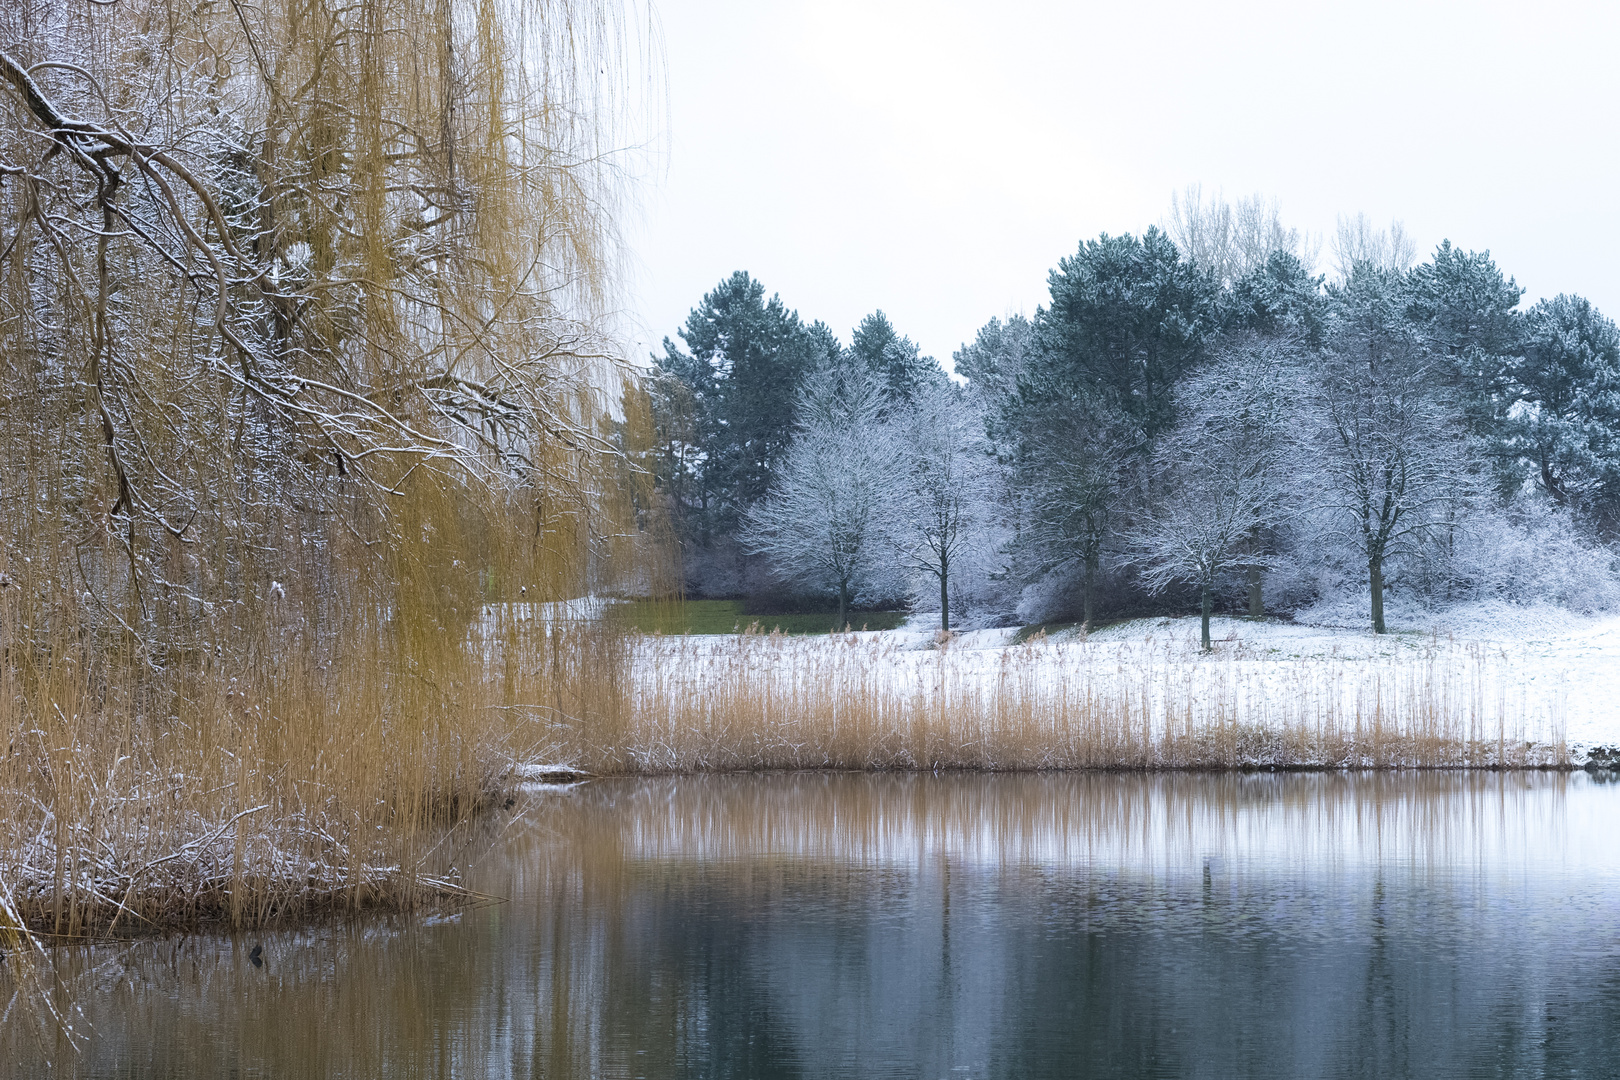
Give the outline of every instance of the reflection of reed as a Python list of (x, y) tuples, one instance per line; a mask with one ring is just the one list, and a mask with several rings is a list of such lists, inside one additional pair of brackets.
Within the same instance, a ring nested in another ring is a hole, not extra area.
[(943, 856), (965, 864), (1160, 866), (1205, 857), (1308, 865), (1438, 857), (1512, 843), (1529, 829), (1545, 840), (1551, 821), (1526, 819), (1526, 814), (1556, 812), (1569, 781), (1563, 773), (1491, 772), (1122, 775), (1090, 772), (950, 776), (821, 772), (773, 775), (602, 781), (549, 808), (542, 819), (562, 838), (616, 861), (672, 860), (700, 863), (769, 857), (854, 863), (914, 865)]
[[(1565, 811), (1597, 795), (1582, 776), (1540, 773), (1103, 774), (927, 774), (819, 773), (602, 779), (557, 795), (524, 795), (510, 817), (489, 816), (454, 857), (474, 887), (509, 901), (442, 922), (400, 919), (266, 935), (263, 970), (248, 961), (251, 943), (199, 937), (60, 953), (57, 968), (96, 1028), (83, 1060), (88, 1075), (532, 1077), (948, 1074), (954, 1063), (1017, 1054), (1035, 1029), (1054, 1059), (1158, 1045), (1211, 1057), (1211, 1075), (1321, 1075), (1341, 1048), (1318, 1033), (1496, 1015), (1519, 993), (1499, 977), (1548, 942), (1501, 900), (1569, 850)], [(1275, 1010), (1243, 1015), (1270, 1070), (1223, 1055), (1223, 1015), (1201, 996), (1213, 985), (1249, 988), (1275, 984)], [(1455, 970), (1399, 961), (1418, 936), (1439, 934), (1462, 955)], [(0, 1025), (0, 1071), (39, 1056)], [(1538, 908), (1569, 889), (1552, 874), (1525, 903)], [(1423, 993), (1424, 1008), (1410, 1015), (1379, 1003)], [(1398, 987), (1383, 997), (1355, 989), (1369, 978)], [(1067, 1070), (1007, 1067), (1005, 1075), (1071, 1075)], [(1613, 924), (1606, 908), (1586, 917), (1597, 934)], [(1550, 993), (1567, 975), (1560, 967), (1532, 990)], [(1388, 1057), (1375, 1060), (1368, 1075), (1398, 1074)], [(878, 1011), (890, 1019), (883, 1031), (859, 1026)], [(1450, 1030), (1416, 1028), (1411, 1046)], [(852, 1046), (890, 1056), (840, 1058)]]
[(1509, 694), (1480, 649), (1438, 642), (1384, 658), (1276, 658), (1239, 651), (1210, 660), (1179, 646), (1097, 649), (1040, 644), (999, 651), (906, 652), (857, 636), (810, 641), (747, 634), (713, 643), (689, 639), (648, 642), (637, 662), (635, 704), (617, 756), (627, 771), (647, 772), (790, 768), (1012, 769), (1091, 768), (1372, 767), (1539, 766), (1567, 763), (1561, 725), (1552, 704)]

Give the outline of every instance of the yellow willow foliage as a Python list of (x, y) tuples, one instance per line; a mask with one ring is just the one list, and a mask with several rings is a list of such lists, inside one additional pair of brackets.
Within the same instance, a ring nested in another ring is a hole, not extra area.
[(618, 589), (657, 594), (674, 577), (639, 457), (651, 437), (644, 401), (610, 334), (619, 247), (614, 228), (626, 182), (616, 150), (648, 62), (626, 12), (586, 0), (19, 1), (0, 11), (0, 797), (0, 873), (20, 914), (58, 934), (216, 915), (250, 923), (311, 905), (409, 896), (423, 878), (421, 827), (487, 798), (510, 760), (545, 754), (559, 725), (616, 724), (623, 650), (605, 635), (562, 630), (491, 662), (514, 608)]

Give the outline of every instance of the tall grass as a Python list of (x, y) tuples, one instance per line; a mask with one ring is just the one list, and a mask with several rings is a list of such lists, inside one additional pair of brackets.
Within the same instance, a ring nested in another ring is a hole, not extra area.
[[(244, 926), (374, 905), (405, 907), (460, 887), (448, 875), (454, 831), (506, 792), (518, 766), (547, 761), (599, 774), (791, 769), (1127, 769), (1547, 767), (1568, 763), (1557, 711), (1502, 686), (1482, 650), (1436, 641), (1394, 659), (1268, 659), (1238, 651), (1205, 656), (1189, 647), (1028, 644), (997, 650), (905, 650), (872, 635), (630, 639), (611, 623), (561, 618), (547, 605), (485, 603), (457, 627), (446, 610), (419, 610), (406, 619), (352, 619), (344, 648), (319, 664), (295, 649), (263, 650), (260, 663), (222, 658), (192, 666), (170, 686), (137, 677), (141, 656), (59, 639), (36, 660), (0, 665), (0, 794), (14, 810), (0, 839), (0, 875), (16, 918), (58, 940), (215, 921)], [(0, 633), (14, 641), (18, 603), (0, 602)]]
[(773, 633), (705, 642), (695, 639), (643, 639), (635, 664), (633, 713), (620, 756), (627, 770), (646, 772), (800, 768), (1025, 769), (1524, 767), (1564, 765), (1568, 758), (1556, 702), (1533, 701), (1499, 681), (1484, 650), (1436, 640), (1402, 658), (1268, 660), (1237, 650), (1206, 657), (1186, 647), (1063, 645), (1038, 641), (1009, 649), (905, 651), (868, 636), (848, 635), (799, 642)]
[[(0, 531), (0, 886), (17, 921), (61, 939), (221, 919), (239, 927), (331, 908), (410, 903), (430, 888), (443, 833), (494, 796), (507, 758), (539, 753), (555, 728), (535, 701), (584, 720), (621, 668), (596, 666), (596, 638), (518, 670), (492, 670), (479, 614), (492, 601), (573, 597), (622, 572), (657, 592), (649, 477), (634, 461), (650, 449), (651, 416), (614, 336), (621, 246), (614, 220), (627, 187), (616, 133), (648, 64), (634, 19), (593, 1), (368, 5), (296, 0), (224, 8), (159, 0), (84, 5), (12, 0), (0, 6), (0, 160)], [(49, 132), (68, 116), (83, 150), (60, 155)]]
[(243, 582), (227, 603), (169, 604), (148, 596), (146, 609), (168, 620), (160, 635), (97, 620), (96, 597), (70, 586), (71, 545), (45, 545), (39, 557), (0, 563), (0, 749), (0, 885), (17, 920), (55, 941), (215, 922), (251, 926), (368, 906), (409, 907), (433, 892), (454, 892), (444, 845), (460, 824), (501, 795), (514, 763), (553, 758), (580, 724), (612, 742), (624, 696), (624, 638), (610, 627), (550, 620), (536, 632), (487, 599), (540, 586), (547, 573), (579, 579), (565, 564), (582, 547), (569, 537), (522, 551), (449, 488), (423, 483), (395, 509), (386, 542), (352, 553), (334, 544), (282, 562), (279, 581)]

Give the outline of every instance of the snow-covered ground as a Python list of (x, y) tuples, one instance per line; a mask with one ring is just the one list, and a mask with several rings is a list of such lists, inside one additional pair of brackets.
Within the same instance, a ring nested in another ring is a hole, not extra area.
[[(1233, 707), (1243, 716), (1283, 715), (1305, 695), (1348, 716), (1362, 715), (1379, 685), (1407, 693), (1424, 679), (1424, 663), (1438, 663), (1457, 714), (1480, 717), (1474, 736), (1488, 738), (1502, 717), (1508, 732), (1542, 746), (1565, 742), (1578, 765), (1593, 747), (1620, 747), (1620, 615), (1585, 617), (1557, 607), (1475, 603), (1435, 613), (1391, 604), (1388, 634), (1374, 635), (1356, 606), (1310, 610), (1293, 620), (1212, 619), (1213, 656), (1199, 651), (1197, 617), (1141, 619), (1113, 625), (1084, 637), (1073, 629), (1054, 633), (1031, 648), (1016, 643), (1014, 629), (986, 629), (957, 634), (939, 653), (936, 613), (919, 612), (899, 629), (828, 637), (746, 640), (736, 635), (645, 638), (637, 649), (639, 685), (700, 698), (736, 683), (738, 672), (771, 670), (777, 690), (820, 678), (829, 671), (868, 671), (868, 687), (928, 694), (946, 685), (990, 685), (1012, 667), (1040, 683), (1091, 684), (1117, 696), (1122, 689), (1162, 714), (1171, 702), (1190, 702), (1196, 712)], [(600, 601), (575, 609), (517, 605), (541, 620), (600, 616)]]
[[(1580, 761), (1588, 747), (1620, 744), (1620, 616), (1585, 618), (1561, 608), (1471, 603), (1442, 612), (1392, 611), (1389, 634), (1377, 635), (1352, 622), (1354, 612), (1321, 611), (1305, 613), (1307, 618), (1332, 621), (1292, 622), (1214, 618), (1211, 631), (1217, 653), (1247, 660), (1393, 660), (1420, 652), (1438, 642), (1480, 649), (1510, 691), (1533, 703), (1543, 702), (1562, 713), (1566, 737)], [(1057, 633), (1051, 641), (1107, 655), (1139, 654), (1143, 647), (1164, 646), (1167, 653), (1195, 652), (1200, 621), (1190, 617), (1142, 619), (1108, 627), (1082, 640), (1074, 630)], [(887, 635), (901, 648), (925, 649), (934, 641), (936, 615), (921, 614)], [(1016, 631), (997, 629), (964, 633), (951, 643), (952, 649), (1007, 649)]]

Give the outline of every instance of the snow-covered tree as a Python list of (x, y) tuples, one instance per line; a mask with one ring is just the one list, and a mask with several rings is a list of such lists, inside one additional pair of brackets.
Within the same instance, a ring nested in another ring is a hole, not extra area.
[(952, 575), (982, 546), (992, 525), (986, 515), (991, 462), (981, 420), (969, 405), (964, 391), (948, 382), (920, 392), (912, 409), (898, 421), (905, 450), (905, 463), (900, 494), (890, 524), (892, 535), (909, 568), (933, 579), (939, 588), (941, 631), (950, 630)]
[(1435, 359), (1400, 313), (1403, 277), (1359, 262), (1348, 285), (1337, 294), (1338, 323), (1317, 375), (1313, 406), (1319, 508), (1340, 523), (1340, 534), (1365, 561), (1369, 584), (1372, 629), (1384, 633), (1384, 576), (1387, 559), (1410, 542), (1454, 520), (1457, 502), (1470, 489), (1461, 410), (1440, 390)]
[(1563, 295), (1538, 303), (1526, 316), (1526, 347), (1511, 376), (1517, 400), (1507, 424), (1507, 452), (1527, 467), (1535, 484), (1555, 502), (1611, 525), (1620, 517), (1620, 330), (1583, 297)]
[(1310, 348), (1319, 348), (1324, 343), (1328, 320), (1327, 299), (1322, 288), (1324, 277), (1310, 273), (1300, 259), (1285, 251), (1276, 251), (1262, 264), (1235, 282), (1222, 298), (1222, 323), (1228, 331), (1256, 333), (1268, 337), (1287, 336)]
[(1124, 415), (1093, 399), (1078, 397), (1048, 404), (1032, 414), (1018, 465), (1025, 508), (1021, 546), (1034, 555), (1028, 576), (1032, 579), (1071, 567), (1080, 571), (1083, 619), (1088, 626), (1094, 623), (1103, 556), (1114, 536), (1125, 497), (1127, 480), (1142, 443), (1142, 433)]
[(1159, 486), (1137, 532), (1137, 544), (1146, 564), (1143, 581), (1155, 590), (1180, 582), (1195, 585), (1201, 592), (1201, 642), (1206, 651), (1211, 647), (1209, 626), (1213, 591), (1222, 575), (1239, 568), (1251, 571), (1251, 613), (1259, 614), (1260, 570), (1271, 561), (1262, 548), (1265, 533), (1285, 516), (1283, 463), (1290, 443), (1289, 424), (1298, 386), (1297, 351), (1292, 342), (1247, 338), (1226, 349), (1216, 363), (1185, 383), (1181, 395), (1181, 419), (1155, 450), (1153, 468)]
[(891, 399), (898, 405), (910, 404), (922, 393), (947, 381), (946, 373), (932, 357), (922, 355), (918, 346), (908, 337), (899, 334), (883, 311), (879, 310), (865, 317), (853, 331), (848, 352), (853, 362), (864, 364), (883, 376)]
[(748, 549), (764, 557), (778, 573), (809, 588), (834, 593), (838, 598), (840, 626), (847, 625), (849, 606), (858, 593), (882, 583), (894, 571), (885, 527), (899, 500), (908, 454), (885, 415), (890, 404), (882, 375), (861, 363), (826, 365), (807, 378), (797, 403), (800, 428), (778, 467), (771, 492), (743, 515), (742, 542)]
[(1468, 252), (1455, 247), (1448, 240), (1441, 243), (1430, 260), (1408, 273), (1406, 319), (1433, 354), (1438, 381), (1457, 397), (1472, 432), (1492, 444), (1500, 439), (1502, 425), (1513, 398), (1508, 387), (1510, 369), (1523, 349), (1523, 318), (1516, 309), (1525, 290), (1496, 266), (1488, 252)]

